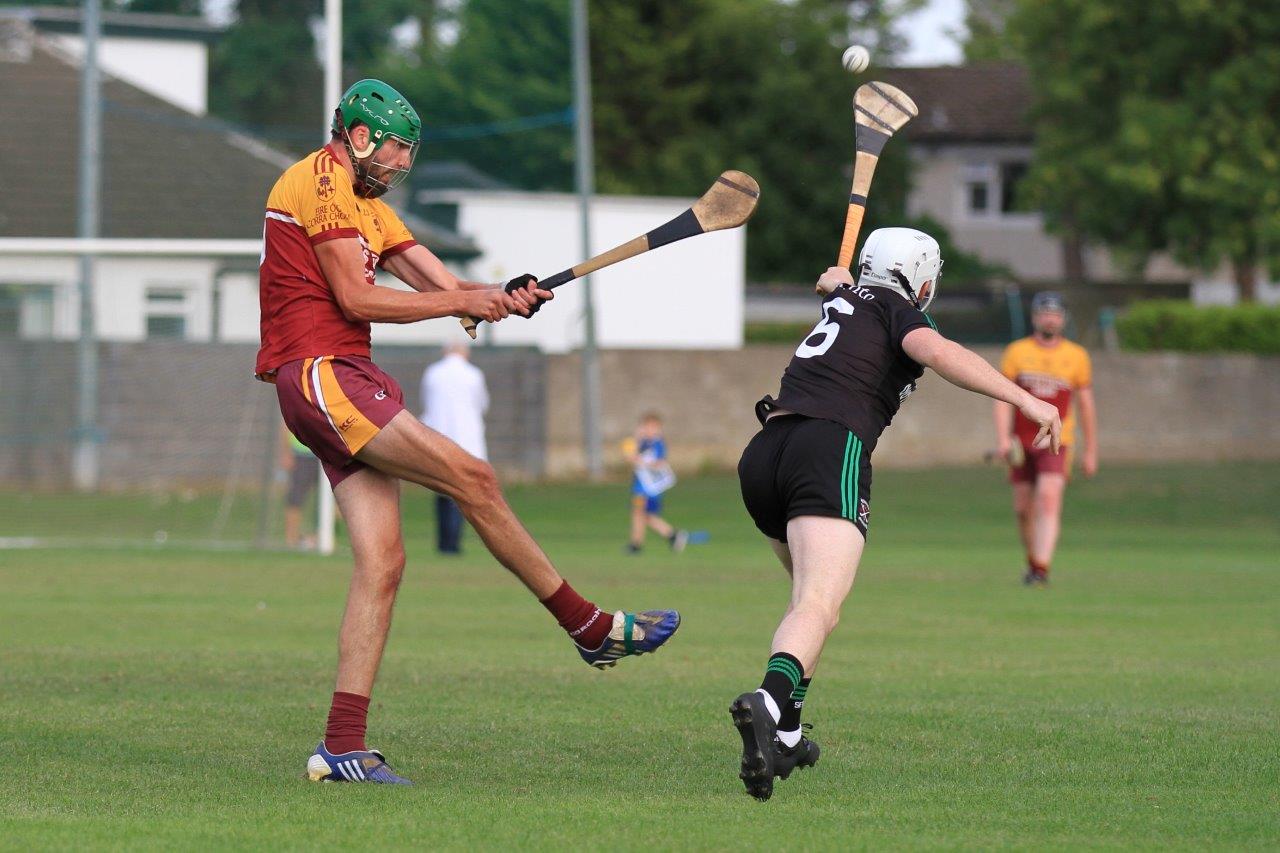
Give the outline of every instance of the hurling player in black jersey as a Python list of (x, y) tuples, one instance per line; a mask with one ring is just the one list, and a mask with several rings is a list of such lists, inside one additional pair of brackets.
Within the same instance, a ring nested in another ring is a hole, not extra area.
[(771, 797), (774, 777), (786, 779), (797, 766), (813, 766), (819, 747), (801, 734), (800, 711), (825, 641), (838, 621), (841, 605), (850, 590), (863, 549), (870, 515), (871, 455), (880, 436), (928, 366), (954, 385), (1009, 403), (1040, 428), (1034, 446), (1059, 450), (1061, 425), (1056, 407), (1018, 387), (977, 355), (940, 335), (925, 312), (935, 295), (942, 262), (937, 241), (922, 232), (907, 228), (884, 228), (869, 234), (859, 260), (857, 284), (848, 269), (832, 266), (816, 283), (823, 296), (821, 320), (800, 344), (784, 374), (777, 399), (765, 396), (755, 408), (763, 427), (746, 447), (738, 467), (744, 504), (792, 578), (792, 594), (785, 616), (777, 629), (761, 688), (737, 697), (730, 712), (744, 743), (740, 775), (749, 793), (762, 801)]

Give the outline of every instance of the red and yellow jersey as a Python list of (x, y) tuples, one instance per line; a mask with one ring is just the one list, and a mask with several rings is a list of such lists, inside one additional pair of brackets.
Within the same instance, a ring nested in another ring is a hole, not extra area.
[[(1062, 440), (1064, 444), (1071, 444), (1074, 436), (1074, 416), (1071, 404), (1074, 392), (1091, 386), (1092, 376), (1090, 359), (1084, 348), (1073, 342), (1063, 339), (1052, 345), (1046, 346), (1033, 337), (1026, 337), (1009, 344), (1002, 357), (1001, 370), (1004, 375), (1031, 394), (1056, 405), (1063, 422)], [(1023, 443), (1029, 445), (1038, 431), (1037, 425), (1015, 410), (1014, 432)]]
[(334, 159), (333, 150), (328, 145), (293, 165), (281, 175), (268, 196), (264, 228), (264, 244), (260, 267), (260, 347), (254, 372), (265, 379), (283, 364), (296, 359), (324, 355), (370, 357), (370, 324), (346, 319), (322, 273), (313, 246), (335, 238), (357, 238), (363, 250), (366, 284), (374, 287), (376, 267), (384, 260), (415, 245), (412, 235), (391, 208), (383, 200), (356, 198), (350, 176)]

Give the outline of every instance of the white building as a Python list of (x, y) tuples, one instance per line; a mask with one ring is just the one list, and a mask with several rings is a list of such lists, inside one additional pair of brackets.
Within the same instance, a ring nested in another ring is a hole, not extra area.
[[(623, 348), (722, 349), (742, 346), (745, 269), (745, 228), (698, 236), (636, 257), (591, 275), (599, 346)], [(456, 205), (457, 230), (479, 246), (481, 254), (466, 265), (467, 274), (480, 281), (504, 281), (526, 272), (544, 278), (643, 234), (681, 213), (696, 200), (688, 198), (597, 196), (592, 201), (590, 250), (582, 252), (579, 199), (570, 194), (477, 190), (440, 190), (421, 193), (417, 198), (434, 206)], [(515, 318), (493, 326), (481, 325), (482, 341), (504, 345), (532, 345), (549, 352), (564, 352), (582, 346), (584, 286), (575, 281), (555, 290), (556, 298), (531, 321)], [(375, 342), (433, 342), (446, 340), (455, 333), (449, 325), (423, 324), (406, 327), (383, 326), (375, 330)]]

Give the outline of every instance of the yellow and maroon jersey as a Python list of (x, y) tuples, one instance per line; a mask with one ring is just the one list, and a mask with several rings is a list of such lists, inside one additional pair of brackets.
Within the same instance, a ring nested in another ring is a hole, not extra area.
[(263, 252), (260, 265), (260, 347), (254, 373), (267, 379), (280, 365), (301, 358), (325, 356), (370, 356), (370, 325), (345, 318), (328, 283), (324, 278), (313, 246), (335, 238), (357, 238), (363, 250), (367, 286), (374, 286), (376, 267), (384, 260), (415, 245), (414, 238), (395, 213), (383, 200), (357, 198), (349, 174), (334, 160), (333, 149), (327, 145), (287, 169), (270, 192), (265, 215)]
[[(1084, 348), (1073, 342), (1063, 339), (1052, 345), (1046, 346), (1033, 337), (1027, 337), (1010, 343), (1002, 356), (1001, 370), (1004, 375), (1031, 394), (1056, 405), (1063, 423), (1062, 439), (1064, 444), (1071, 444), (1074, 436), (1074, 417), (1071, 405), (1074, 392), (1091, 386), (1092, 376), (1090, 359)], [(1035, 424), (1015, 410), (1014, 432), (1024, 444), (1030, 444), (1039, 429)]]

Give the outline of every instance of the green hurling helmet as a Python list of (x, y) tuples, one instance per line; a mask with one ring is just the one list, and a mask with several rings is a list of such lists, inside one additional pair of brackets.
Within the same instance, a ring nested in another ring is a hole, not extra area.
[[(374, 79), (364, 79), (352, 85), (344, 94), (334, 114), (333, 129), (343, 140), (356, 174), (355, 187), (358, 195), (368, 198), (378, 197), (399, 184), (407, 177), (420, 146), (422, 123), (417, 113), (404, 96), (384, 82)], [(374, 155), (388, 139), (395, 139), (410, 148), (409, 164), (401, 168), (374, 163)], [(358, 151), (354, 149), (350, 135), (351, 128), (358, 123), (367, 126), (370, 131), (369, 145)]]

